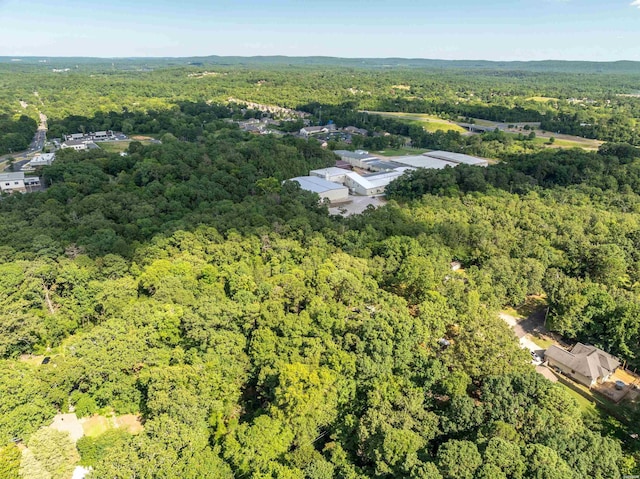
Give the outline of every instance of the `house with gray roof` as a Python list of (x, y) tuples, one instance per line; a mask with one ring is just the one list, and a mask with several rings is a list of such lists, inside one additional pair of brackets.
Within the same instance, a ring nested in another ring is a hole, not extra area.
[(554, 345), (550, 346), (545, 353), (545, 358), (549, 366), (557, 369), (567, 376), (588, 387), (607, 381), (610, 377), (620, 365), (620, 361), (613, 356), (593, 346), (578, 343), (569, 351)]

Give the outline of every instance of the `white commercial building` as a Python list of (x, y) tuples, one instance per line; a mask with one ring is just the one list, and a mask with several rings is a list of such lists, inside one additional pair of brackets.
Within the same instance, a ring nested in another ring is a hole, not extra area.
[(425, 156), (458, 164), (465, 164), (475, 166), (488, 166), (488, 161), (485, 159), (477, 157), (459, 153), (448, 152), (444, 151), (433, 151), (423, 154)]
[(328, 168), (320, 169), (310, 171), (310, 176), (319, 177), (331, 182), (338, 183), (344, 183), (345, 179), (345, 175), (350, 171), (341, 168), (333, 167)]
[(17, 191), (22, 192), (26, 191), (25, 186), (24, 180), (25, 176), (23, 172), (4, 172), (0, 174), (0, 190), (3, 192), (12, 192)]
[(362, 168), (367, 168), (366, 162), (373, 160), (378, 160), (378, 158), (369, 154), (367, 151), (359, 150), (354, 151), (342, 150), (335, 150), (334, 153), (340, 157), (340, 159), (351, 165), (355, 167)]
[(384, 193), (386, 188), (391, 182), (404, 174), (408, 170), (413, 170), (413, 168), (403, 167), (390, 172), (381, 173), (364, 176), (354, 172), (347, 172), (345, 181), (345, 185), (349, 187), (350, 191), (357, 195), (366, 196), (372, 196), (382, 194)]
[(290, 180), (299, 183), (301, 188), (318, 194), (322, 200), (327, 199), (332, 203), (348, 201), (349, 189), (341, 184), (331, 182), (317, 176), (305, 176), (303, 177), (297, 177)]
[(61, 146), (62, 149), (66, 149), (71, 148), (77, 151), (81, 151), (89, 149), (88, 148), (88, 143), (87, 141), (75, 140), (68, 140), (64, 142), (63, 142)]
[(40, 154), (35, 156), (27, 163), (20, 169), (23, 171), (32, 171), (36, 168), (44, 166), (50, 166), (55, 159), (55, 153), (46, 153), (44, 154)]
[(8, 193), (19, 192), (24, 192), (31, 191), (32, 188), (40, 186), (40, 179), (37, 177), (25, 177), (24, 172), (2, 172), (0, 175), (0, 191)]
[(455, 167), (459, 164), (452, 162), (443, 160), (422, 155), (415, 156), (394, 157), (392, 162), (402, 164), (413, 168), (430, 169), (442, 169), (448, 166), (451, 167)]

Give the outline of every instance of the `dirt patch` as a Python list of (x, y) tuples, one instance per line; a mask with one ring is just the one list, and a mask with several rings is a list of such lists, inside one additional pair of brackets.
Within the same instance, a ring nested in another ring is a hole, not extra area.
[(138, 135), (137, 135), (129, 137), (133, 140), (138, 141), (145, 141), (152, 140), (153, 138), (146, 136)]
[(59, 414), (55, 416), (53, 422), (49, 427), (62, 432), (68, 432), (73, 442), (77, 442), (84, 434), (83, 426), (75, 414), (71, 413), (72, 414)]
[(131, 434), (137, 434), (143, 431), (143, 426), (140, 417), (135, 415), (123, 415), (115, 418), (116, 426), (124, 429)]
[(41, 365), (43, 360), (44, 360), (45, 356), (40, 356), (23, 354), (19, 358), (20, 361), (31, 365), (37, 366)]

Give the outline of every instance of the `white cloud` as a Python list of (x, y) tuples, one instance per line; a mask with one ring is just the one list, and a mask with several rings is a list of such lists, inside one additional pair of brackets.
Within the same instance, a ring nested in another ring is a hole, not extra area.
[(635, 0), (629, 5), (634, 6), (640, 8), (640, 0)]

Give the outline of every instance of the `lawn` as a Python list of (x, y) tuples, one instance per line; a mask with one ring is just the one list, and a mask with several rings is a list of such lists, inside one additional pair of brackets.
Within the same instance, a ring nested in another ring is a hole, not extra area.
[(552, 101), (556, 102), (560, 100), (558, 98), (541, 96), (535, 96), (527, 98), (528, 101), (533, 101), (537, 102), (546, 103), (549, 101)]
[(107, 152), (112, 153), (119, 153), (123, 152), (127, 150), (131, 141), (139, 141), (144, 145), (150, 144), (150, 140), (137, 140), (108, 141), (102, 142), (97, 143), (100, 148)]
[(105, 432), (113, 427), (112, 422), (108, 418), (99, 415), (95, 415), (91, 417), (84, 420), (82, 425), (85, 435), (91, 437), (95, 437), (99, 436)]
[(129, 140), (124, 140), (122, 141), (117, 141), (101, 142), (97, 145), (105, 151), (111, 153), (118, 153), (123, 152), (127, 150), (131, 141)]
[(393, 112), (389, 112), (369, 111), (370, 114), (374, 114), (386, 117), (391, 117), (403, 120), (407, 120), (419, 125), (429, 132), (434, 132), (438, 130), (448, 131), (449, 130), (457, 131), (463, 133), (467, 131), (464, 128), (450, 121), (432, 115), (415, 113)]

